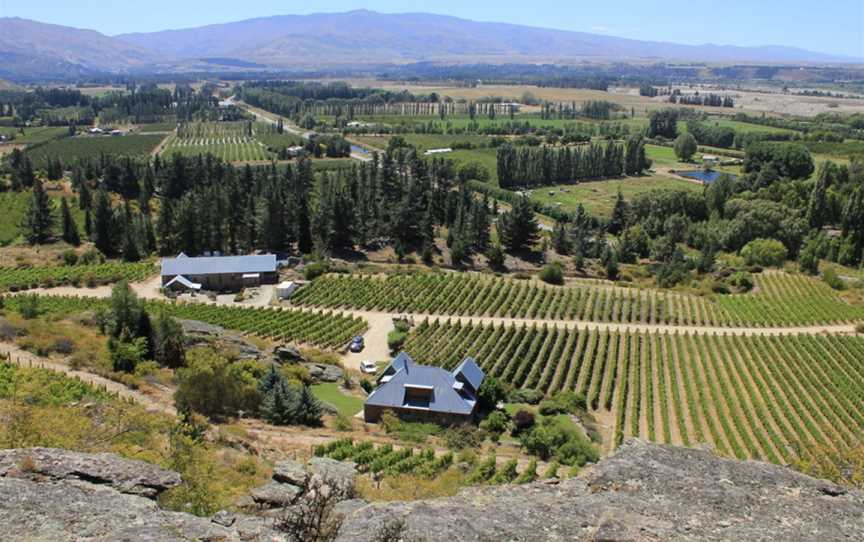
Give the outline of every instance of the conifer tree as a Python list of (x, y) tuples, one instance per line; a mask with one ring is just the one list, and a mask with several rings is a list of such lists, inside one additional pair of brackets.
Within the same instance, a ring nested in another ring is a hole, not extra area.
[(63, 240), (69, 244), (76, 246), (80, 244), (80, 238), (77, 225), (74, 220), (70, 211), (66, 198), (61, 198), (61, 214), (62, 236)]
[(37, 181), (33, 185), (30, 198), (28, 200), (24, 215), (19, 226), (21, 232), (30, 244), (42, 244), (48, 241), (53, 235), (53, 228), (55, 221), (53, 214), (53, 206), (51, 201), (46, 192), (42, 183)]

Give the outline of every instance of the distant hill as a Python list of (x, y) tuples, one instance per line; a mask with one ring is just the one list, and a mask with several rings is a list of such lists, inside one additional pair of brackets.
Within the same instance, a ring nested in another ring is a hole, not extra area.
[(583, 59), (607, 60), (612, 59), (637, 60), (677, 59), (681, 60), (771, 62), (830, 62), (845, 60), (831, 55), (782, 46), (746, 47), (711, 45), (690, 46), (671, 43), (642, 41), (588, 33), (546, 29), (519, 25), (470, 21), (454, 17), (421, 13), (384, 14), (366, 10), (350, 12), (276, 16), (187, 29), (120, 35), (119, 39), (166, 57), (181, 58), (214, 57), (237, 57), (265, 64), (288, 65), (370, 63), (432, 61), (480, 61), (511, 62), (531, 60), (560, 61)]
[(24, 77), (42, 77), (85, 75), (103, 72), (121, 72), (152, 62), (155, 57), (134, 45), (104, 35), (99, 32), (43, 23), (19, 18), (0, 18), (0, 78), (17, 79)]
[(185, 29), (107, 36), (97, 32), (15, 18), (0, 18), (0, 77), (10, 80), (85, 77), (100, 73), (154, 72), (187, 69), (313, 68), (361, 66), (432, 61), (455, 63), (481, 62), (498, 63), (536, 62), (563, 63), (585, 60), (622, 61), (688, 60), (711, 62), (799, 63), (846, 62), (850, 59), (783, 46), (745, 47), (706, 44), (697, 46), (635, 40), (610, 36), (499, 23), (479, 22), (447, 16), (420, 13), (384, 14), (361, 10), (344, 13), (275, 16)]

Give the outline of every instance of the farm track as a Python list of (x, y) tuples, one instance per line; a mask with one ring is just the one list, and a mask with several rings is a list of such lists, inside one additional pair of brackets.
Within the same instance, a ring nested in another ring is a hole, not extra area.
[(177, 411), (170, 402), (158, 400), (143, 393), (132, 389), (123, 384), (89, 372), (76, 370), (65, 364), (57, 361), (41, 357), (24, 350), (13, 344), (0, 342), (0, 355), (9, 357), (8, 361), (23, 367), (39, 367), (61, 373), (80, 380), (91, 385), (104, 388), (108, 392), (115, 394), (122, 398), (131, 400), (152, 412), (160, 412), (176, 417)]

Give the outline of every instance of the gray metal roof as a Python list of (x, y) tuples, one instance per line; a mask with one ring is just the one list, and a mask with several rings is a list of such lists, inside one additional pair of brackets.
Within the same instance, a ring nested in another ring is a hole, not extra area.
[(485, 375), (474, 359), (469, 357), (464, 359), (460, 364), (453, 372), (454, 376), (458, 378), (461, 375), (470, 386), (477, 392), (485, 377)]
[(180, 275), (195, 275), (241, 273), (270, 273), (275, 272), (277, 267), (276, 256), (271, 254), (263, 255), (231, 256), (199, 257), (187, 257), (183, 255), (173, 258), (162, 258), (161, 276)]
[[(391, 373), (392, 377), (386, 382), (380, 385), (367, 399), (366, 404), (383, 407), (398, 408), (415, 408), (440, 412), (469, 415), (473, 412), (477, 399), (471, 391), (466, 389), (458, 390), (455, 374), (439, 367), (433, 367), (416, 364), (406, 353), (401, 352), (390, 364), (383, 374)], [(433, 391), (430, 401), (420, 404), (411, 401), (406, 397), (405, 388), (416, 388), (432, 387)], [(482, 370), (480, 379), (482, 383)]]

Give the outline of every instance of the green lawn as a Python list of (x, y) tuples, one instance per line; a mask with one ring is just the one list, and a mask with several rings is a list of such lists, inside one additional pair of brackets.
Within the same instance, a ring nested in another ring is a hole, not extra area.
[(574, 212), (580, 203), (584, 206), (587, 212), (599, 216), (610, 216), (619, 188), (625, 198), (629, 200), (640, 194), (654, 190), (677, 190), (695, 192), (699, 192), (703, 190), (702, 186), (693, 182), (657, 175), (641, 177), (584, 182), (577, 184), (570, 184), (539, 187), (532, 189), (531, 194), (532, 199), (551, 206), (556, 206), (567, 212)]
[[(0, 229), (0, 246), (7, 245), (17, 239), (20, 234), (18, 226), (24, 214), (30, 192), (0, 192)], [(74, 218), (79, 227), (79, 234), (84, 237), (84, 213), (78, 207), (77, 203), (70, 199), (69, 204)], [(54, 203), (55, 211), (54, 215), (57, 220), (55, 224), (55, 234), (60, 235), (60, 213), (59, 209), (60, 201), (60, 196), (52, 195), (51, 198)]]
[(351, 417), (362, 410), (364, 401), (357, 397), (344, 394), (337, 383), (324, 383), (311, 386), (312, 391), (316, 398), (333, 406), (337, 409), (340, 415)]

